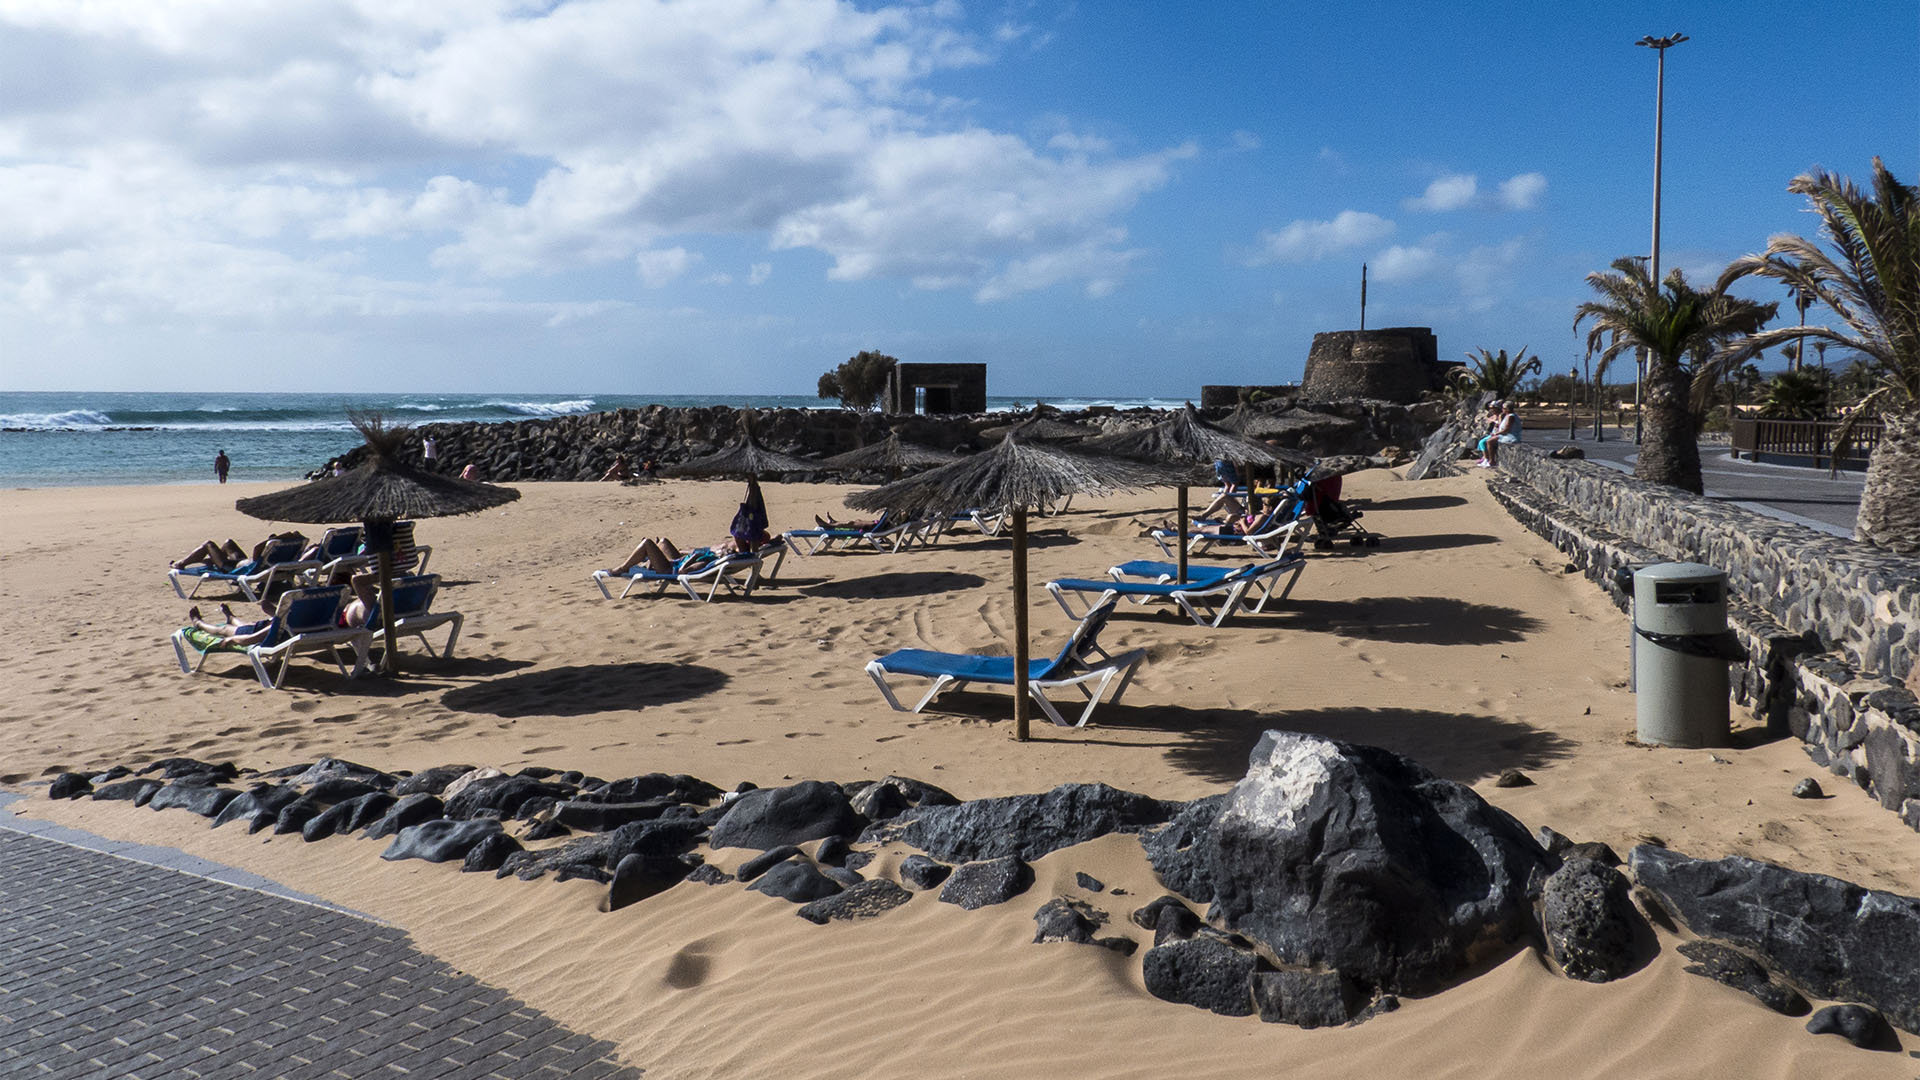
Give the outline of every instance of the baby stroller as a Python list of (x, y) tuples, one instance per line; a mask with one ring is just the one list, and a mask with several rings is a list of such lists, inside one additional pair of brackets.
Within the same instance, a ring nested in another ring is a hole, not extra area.
[(1344, 537), (1354, 546), (1378, 547), (1382, 539), (1381, 535), (1367, 530), (1358, 523), (1364, 512), (1349, 507), (1340, 500), (1342, 477), (1338, 474), (1321, 474), (1315, 469), (1309, 469), (1294, 485), (1292, 493), (1302, 506), (1304, 513), (1312, 515), (1316, 523), (1315, 549), (1331, 549), (1337, 540)]

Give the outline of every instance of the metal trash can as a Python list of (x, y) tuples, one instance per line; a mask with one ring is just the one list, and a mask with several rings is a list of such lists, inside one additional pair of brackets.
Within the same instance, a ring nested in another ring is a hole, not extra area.
[(1725, 746), (1730, 741), (1728, 664), (1747, 660), (1747, 655), (1727, 627), (1727, 573), (1698, 563), (1662, 563), (1639, 568), (1633, 575), (1633, 677), (1636, 694), (1637, 737), (1641, 742), (1681, 747)]

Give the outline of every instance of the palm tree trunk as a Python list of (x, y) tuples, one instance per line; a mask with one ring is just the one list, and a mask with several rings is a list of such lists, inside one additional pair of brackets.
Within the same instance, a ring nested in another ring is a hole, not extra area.
[(1698, 494), (1704, 493), (1694, 420), (1690, 406), (1687, 374), (1677, 360), (1656, 356), (1650, 365), (1646, 382), (1644, 437), (1634, 475), (1644, 481), (1683, 489)]
[(1856, 522), (1855, 539), (1897, 553), (1920, 553), (1920, 408), (1901, 411), (1883, 410), (1884, 433), (1870, 460)]

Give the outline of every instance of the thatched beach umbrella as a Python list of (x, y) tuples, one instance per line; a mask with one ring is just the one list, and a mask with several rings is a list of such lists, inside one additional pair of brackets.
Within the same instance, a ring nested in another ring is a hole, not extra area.
[(908, 471), (939, 466), (959, 460), (962, 455), (952, 452), (901, 440), (897, 432), (878, 442), (824, 459), (819, 464), (836, 470), (847, 471), (885, 469), (891, 480)]
[(1086, 438), (1100, 434), (1098, 429), (1085, 425), (1058, 420), (1051, 416), (1037, 412), (1032, 416), (1020, 422), (986, 428), (980, 433), (985, 437), (997, 439), (1012, 436), (1023, 442), (1066, 441)]
[(1015, 738), (1024, 742), (1028, 737), (1029, 706), (1027, 680), (1029, 668), (1027, 595), (1027, 509), (1082, 492), (1096, 494), (1158, 486), (1178, 481), (1180, 477), (1164, 467), (1144, 462), (1086, 454), (1056, 446), (1024, 443), (1009, 435), (993, 448), (942, 467), (874, 489), (847, 496), (846, 506), (871, 512), (890, 511), (903, 517), (944, 516), (977, 508), (1007, 508), (1012, 513), (1012, 566), (1014, 601)]
[(1216, 427), (1254, 439), (1263, 439), (1289, 433), (1297, 428), (1296, 424), (1280, 419), (1278, 414), (1257, 408), (1250, 403), (1242, 402), (1229, 413), (1214, 423)]
[(750, 414), (743, 410), (740, 414), (740, 438), (722, 450), (663, 470), (666, 475), (677, 477), (731, 478), (756, 479), (761, 476), (822, 471), (822, 461), (797, 457), (767, 448), (758, 441), (751, 428)]
[(461, 515), (479, 512), (519, 499), (519, 491), (429, 472), (403, 462), (398, 455), (410, 431), (406, 425), (387, 425), (380, 414), (349, 413), (349, 419), (365, 440), (369, 453), (365, 462), (352, 471), (274, 493), (237, 500), (236, 510), (263, 520), (321, 524), (363, 523), (367, 546), (377, 552), (380, 605), (386, 646), (382, 669), (390, 675), (395, 669), (392, 590), (392, 544), (394, 523), (399, 520)]
[[(1146, 428), (1107, 436), (1087, 442), (1084, 448), (1128, 458), (1198, 466), (1224, 459), (1243, 471), (1249, 465), (1312, 464), (1312, 459), (1296, 452), (1279, 450), (1212, 425), (1201, 418), (1190, 402), (1178, 414)], [(1187, 547), (1185, 538), (1189, 510), (1187, 485), (1183, 482), (1178, 489), (1177, 515), (1178, 539), (1178, 581), (1187, 581)], [(1252, 497), (1253, 485), (1249, 476), (1249, 503)]]

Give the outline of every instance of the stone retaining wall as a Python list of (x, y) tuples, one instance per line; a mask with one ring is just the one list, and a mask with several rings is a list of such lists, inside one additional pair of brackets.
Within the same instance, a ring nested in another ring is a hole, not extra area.
[(1716, 501), (1639, 481), (1596, 463), (1550, 459), (1541, 448), (1522, 444), (1503, 448), (1491, 493), (1516, 519), (1551, 542), (1625, 611), (1631, 596), (1622, 590), (1621, 572), (1652, 562), (1691, 561), (1714, 566), (1730, 574), (1730, 625), (1751, 657), (1731, 670), (1732, 698), (1775, 732), (1801, 738), (1810, 757), (1867, 790), (1911, 827), (1920, 830), (1920, 702), (1900, 680), (1910, 675), (1920, 643), (1920, 559), (1893, 555)]

